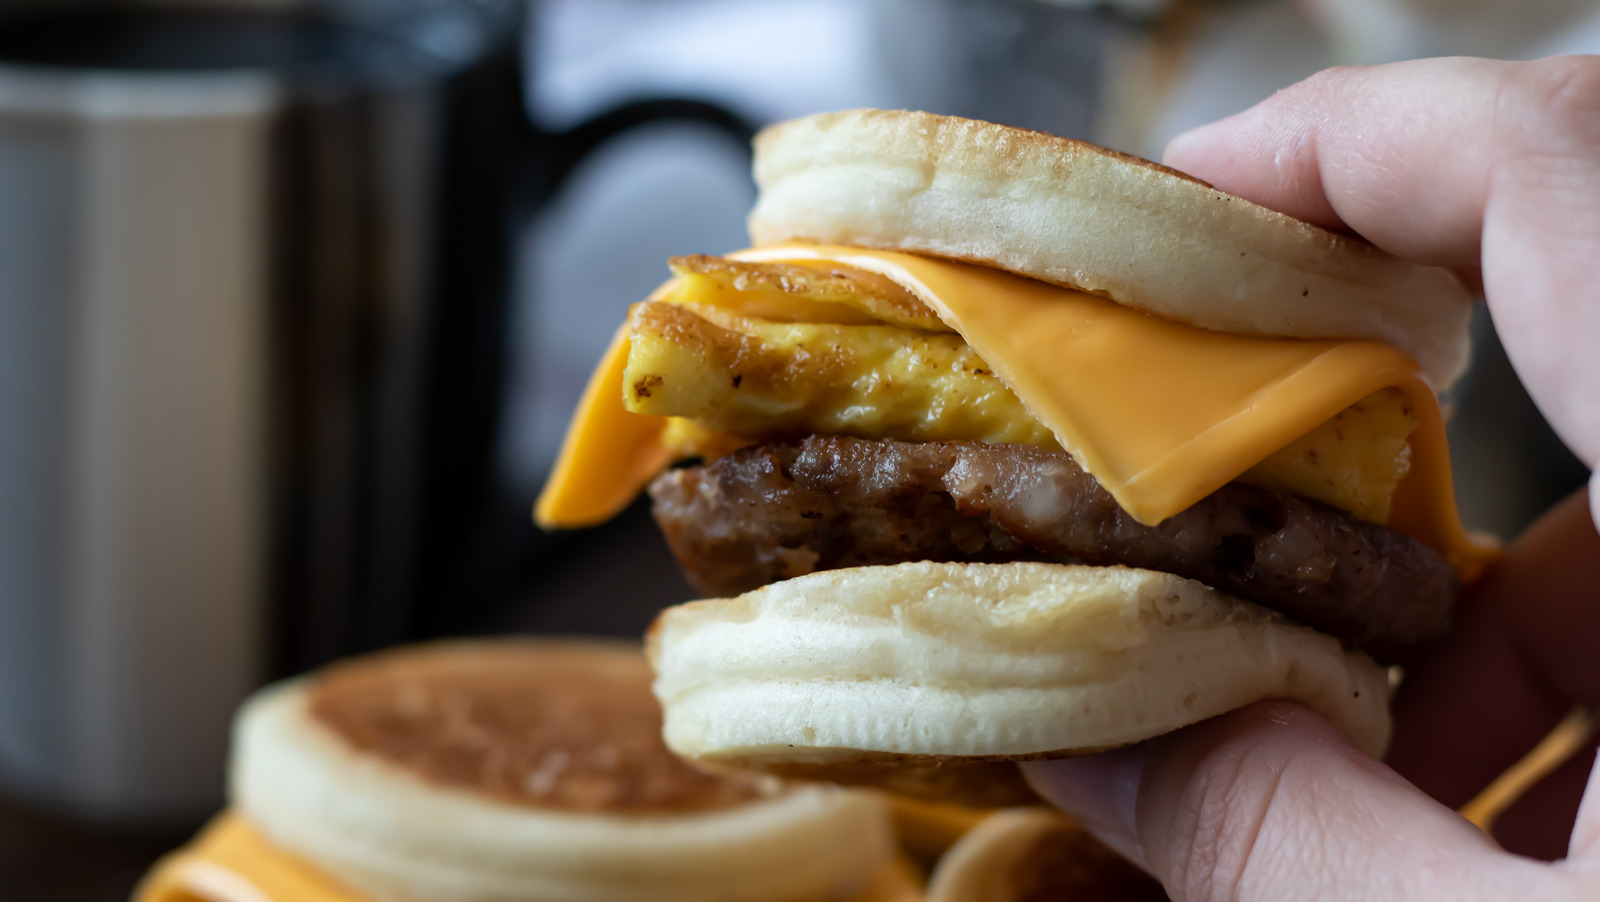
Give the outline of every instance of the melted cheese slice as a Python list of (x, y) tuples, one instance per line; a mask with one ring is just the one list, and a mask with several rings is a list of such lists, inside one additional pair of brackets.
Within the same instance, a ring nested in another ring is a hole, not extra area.
[[(216, 818), (192, 844), (161, 861), (135, 891), (132, 902), (376, 902), (373, 897), (347, 887), (300, 858), (277, 847), (239, 814), (229, 811)], [(922, 902), (924, 896), (915, 867), (902, 857), (887, 862), (860, 893), (845, 902)]]
[(235, 812), (226, 812), (213, 821), (192, 844), (161, 861), (134, 893), (133, 902), (315, 902), (371, 902), (371, 897), (349, 888), (294, 855), (280, 849)]
[(896, 833), (903, 851), (931, 867), (960, 839), (992, 813), (993, 809), (981, 809), (947, 803), (926, 801), (903, 796), (891, 795), (890, 802)]
[[(1397, 490), (1388, 526), (1444, 553), (1465, 579), (1472, 579), (1494, 552), (1492, 545), (1467, 535), (1457, 515), (1443, 424), (1436, 398), (1413, 359), (1399, 349), (1369, 341), (1276, 339), (1215, 332), (1145, 314), (1109, 300), (984, 267), (900, 253), (839, 246), (793, 245), (750, 250), (729, 255), (732, 259), (851, 267), (887, 277), (915, 294), (978, 353), (1080, 464), (1137, 520), (1151, 525), (1176, 514), (1376, 390), (1392, 386), (1406, 394), (1419, 424), (1411, 438), (1411, 469)], [(641, 489), (665, 458), (658, 438), (665, 422), (623, 410), (621, 372), (627, 362), (625, 337), (609, 353), (577, 412), (562, 458), (538, 505), (538, 521), (547, 527), (588, 525), (613, 515)], [(618, 448), (647, 433), (651, 438), (625, 452)], [(572, 482), (578, 472), (589, 473), (581, 487)]]
[(550, 477), (537, 502), (534, 517), (544, 528), (582, 528), (606, 521), (627, 506), (657, 472), (669, 463), (669, 452), (660, 440), (668, 418), (637, 415), (626, 410), (622, 401), (624, 375), (629, 355), (628, 329), (625, 323), (618, 331), (583, 393)]

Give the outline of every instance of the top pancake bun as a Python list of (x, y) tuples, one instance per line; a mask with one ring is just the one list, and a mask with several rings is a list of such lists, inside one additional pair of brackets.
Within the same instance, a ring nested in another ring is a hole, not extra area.
[(801, 240), (924, 253), (974, 262), (1106, 297), (1151, 313), (1216, 331), (1286, 337), (1372, 339), (1412, 354), (1438, 392), (1451, 386), (1467, 368), (1472, 295), (1450, 271), (1403, 261), (1357, 238), (1333, 233), (1227, 194), (1172, 169), (1088, 143), (979, 121), (918, 112), (863, 109), (819, 114), (780, 123), (763, 130), (755, 140), (755, 178), (761, 192), (747, 224), (756, 245)]
[[(740, 798), (716, 797), (696, 808), (679, 797), (676, 810), (641, 810), (636, 800), (673, 794), (649, 783), (674, 778), (702, 791), (705, 777), (674, 775), (659, 739), (659, 721), (649, 691), (649, 672), (637, 644), (518, 639), (443, 643), (407, 648), (346, 662), (315, 675), (265, 689), (245, 704), (236, 721), (230, 779), (234, 807), (277, 845), (375, 898), (436, 902), (512, 902), (516, 900), (787, 900), (805, 902), (849, 896), (893, 864), (893, 841), (886, 802), (876, 795), (824, 787), (769, 784)], [(539, 791), (521, 798), (488, 789), (530, 749), (510, 746), (495, 752), (497, 733), (509, 730), (558, 747), (527, 779), (540, 782)], [(318, 714), (332, 680), (342, 680), (343, 710), (395, 744), (394, 754), (375, 754)], [(551, 700), (544, 709), (575, 720), (541, 727), (505, 707), (505, 700), (533, 696)], [(407, 762), (431, 745), (462, 772), (462, 780), (432, 779)], [(626, 783), (633, 805), (588, 805), (586, 798), (616, 798), (604, 784), (610, 772)], [(621, 717), (591, 715), (614, 704)], [(441, 690), (440, 676), (455, 681), (456, 689)], [(479, 704), (499, 692), (494, 708)]]

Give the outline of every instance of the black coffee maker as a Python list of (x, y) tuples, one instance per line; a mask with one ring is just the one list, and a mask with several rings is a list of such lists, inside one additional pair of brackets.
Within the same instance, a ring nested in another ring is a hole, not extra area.
[(681, 98), (640, 98), (560, 133), (539, 128), (523, 105), (524, 4), (513, 0), (327, 0), (269, 5), (222, 0), (127, 5), (52, 1), (9, 4), (0, 18), (0, 345), (0, 713), (0, 777), (11, 790), (88, 813), (145, 817), (203, 809), (218, 790), (230, 710), (254, 685), (346, 655), (427, 635), (468, 607), (491, 603), (546, 540), (529, 522), (529, 498), (508, 495), (496, 468), (515, 226), (546, 202), (589, 151), (634, 127), (667, 120), (700, 123), (747, 147), (752, 127), (724, 108)]

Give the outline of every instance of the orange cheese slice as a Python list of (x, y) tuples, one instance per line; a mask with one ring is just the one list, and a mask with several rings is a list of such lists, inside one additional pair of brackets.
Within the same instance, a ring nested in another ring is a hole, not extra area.
[(904, 796), (890, 796), (891, 809), (897, 838), (904, 852), (930, 867), (962, 837), (992, 813), (992, 809), (982, 809), (947, 803), (925, 801)]
[(370, 902), (370, 896), (351, 889), (296, 856), (280, 849), (237, 813), (226, 812), (215, 819), (192, 844), (160, 861), (133, 894), (133, 902), (316, 902)]
[[(191, 845), (161, 860), (135, 891), (131, 902), (374, 902), (373, 897), (347, 887), (300, 858), (276, 846), (240, 815), (230, 811), (218, 816)], [(886, 862), (860, 893), (844, 902), (919, 902), (923, 899), (922, 884), (914, 866), (902, 857)]]
[(897, 856), (879, 869), (865, 888), (844, 902), (926, 902), (924, 883), (916, 866), (904, 856)]
[[(1215, 332), (1145, 314), (1102, 298), (979, 266), (906, 254), (839, 246), (791, 245), (755, 249), (728, 255), (735, 259), (853, 267), (886, 276), (914, 293), (977, 352), (1069, 452), (1139, 521), (1154, 525), (1186, 508), (1375, 390), (1393, 386), (1405, 393), (1419, 422), (1411, 441), (1411, 470), (1397, 490), (1389, 526), (1444, 553), (1468, 580), (1495, 552), (1463, 529), (1456, 509), (1444, 430), (1436, 398), (1413, 359), (1399, 349), (1371, 341), (1279, 339)], [(584, 396), (558, 467), (540, 500), (539, 521), (546, 526), (583, 525), (615, 514), (649, 479), (641, 470), (662, 460), (658, 421), (622, 409), (621, 362), (608, 357), (600, 369), (607, 388)], [(647, 432), (653, 437), (623, 453), (615, 446)], [(609, 501), (612, 508), (566, 503), (566, 498)], [(604, 472), (570, 456), (615, 462)], [(592, 473), (581, 487), (571, 484), (580, 469)], [(630, 415), (641, 421), (620, 427)], [(602, 476), (612, 488), (599, 491)]]
[(623, 378), (630, 351), (627, 324), (620, 328), (582, 394), (551, 475), (537, 502), (535, 520), (546, 529), (587, 527), (601, 523), (620, 512), (668, 462), (668, 453), (660, 440), (667, 418), (634, 414), (623, 407)]

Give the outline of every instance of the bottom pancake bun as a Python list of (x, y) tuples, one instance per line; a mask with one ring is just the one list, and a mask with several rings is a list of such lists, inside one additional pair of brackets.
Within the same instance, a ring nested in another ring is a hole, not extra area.
[[(428, 779), (393, 760), (357, 749), (311, 709), (316, 676), (264, 690), (244, 706), (236, 723), (231, 779), (234, 804), (272, 842), (374, 898), (445, 902), (510, 902), (514, 900), (732, 900), (814, 902), (848, 897), (861, 890), (893, 859), (892, 834), (885, 802), (874, 795), (825, 787), (772, 787), (756, 798), (707, 810), (667, 812), (578, 812), (517, 802)], [(482, 661), (495, 654), (573, 653), (574, 643), (517, 642), (452, 643), (390, 654), (387, 665), (402, 671), (408, 662), (397, 655)], [(598, 666), (644, 667), (636, 646), (587, 645)], [(470, 724), (461, 723), (456, 741), (471, 743)]]
[(1021, 808), (995, 812), (975, 827), (949, 850), (930, 877), (926, 902), (1023, 902), (1041, 899), (1060, 899), (1075, 902), (1155, 902), (1168, 897), (1157, 881), (1117, 855), (1065, 816), (1041, 808)]
[(1390, 735), (1387, 673), (1364, 654), (1346, 649), (1337, 640), (1191, 580), (1147, 570), (1034, 563), (968, 564), (920, 562), (813, 573), (767, 586), (735, 598), (694, 602), (667, 609), (650, 629), (649, 650), (669, 748), (698, 764), (861, 785), (886, 785), (896, 791), (987, 807), (1034, 798), (1009, 762), (1086, 754), (1138, 742), (1269, 697), (1298, 701), (1330, 721), (1366, 753), (1381, 757)]

